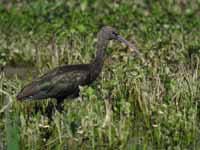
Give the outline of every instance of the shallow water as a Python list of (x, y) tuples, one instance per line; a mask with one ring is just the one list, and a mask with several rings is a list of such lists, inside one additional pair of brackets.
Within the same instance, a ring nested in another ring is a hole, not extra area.
[[(21, 66), (6, 66), (2, 68), (1, 67), (0, 73), (4, 73), (5, 77), (8, 78), (12, 79), (13, 78), (18, 77), (20, 79), (27, 79), (28, 77), (37, 78), (39, 75), (40, 70), (39, 72), (38, 69), (30, 66), (29, 67), (25, 66), (27, 67)], [(47, 68), (46, 69), (42, 69), (43, 71), (41, 72), (48, 72), (47, 69)]]

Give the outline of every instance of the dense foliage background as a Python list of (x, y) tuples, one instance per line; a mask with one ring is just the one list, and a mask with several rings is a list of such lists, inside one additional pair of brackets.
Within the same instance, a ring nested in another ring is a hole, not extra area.
[[(0, 149), (84, 149), (186, 149), (198, 149), (200, 138), (200, 75), (199, 63), (200, 49), (200, 0), (166, 0), (158, 1), (136, 0), (66, 0), (17, 0), (0, 2), (0, 104)], [(137, 45), (144, 57), (143, 61), (129, 55), (127, 48), (113, 41), (109, 45), (102, 73), (98, 80), (89, 87), (81, 87), (81, 96), (74, 100), (66, 100), (64, 113), (55, 113), (53, 120), (49, 120), (44, 111), (50, 103), (54, 104), (53, 100), (25, 102), (18, 102), (15, 98), (17, 92), (26, 84), (38, 76), (59, 65), (81, 63), (89, 63), (95, 54), (96, 33), (105, 25), (113, 26), (118, 29), (119, 33)], [(105, 125), (106, 107), (109, 100), (112, 104), (112, 111)], [(35, 110), (40, 106), (40, 111)]]

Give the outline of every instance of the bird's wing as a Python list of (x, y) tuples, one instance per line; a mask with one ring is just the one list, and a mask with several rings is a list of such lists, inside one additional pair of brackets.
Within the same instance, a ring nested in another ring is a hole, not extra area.
[(36, 80), (38, 80), (38, 81), (43, 79), (47, 79), (48, 81), (48, 79), (53, 77), (56, 76), (60, 75), (64, 73), (77, 72), (88, 72), (90, 68), (90, 65), (88, 64), (79, 64), (75, 65), (67, 65), (59, 67), (56, 68), (46, 74), (45, 74)]
[(72, 71), (65, 73), (59, 75), (55, 77), (51, 80), (51, 85), (48, 92), (51, 93), (52, 93), (52, 97), (62, 97), (62, 95), (70, 95), (77, 90), (79, 85), (83, 85), (88, 83), (89, 81), (89, 72), (85, 71), (81, 71), (80, 70), (76, 71)]
[(18, 94), (17, 99), (43, 99), (51, 97), (55, 97), (55, 98), (59, 96), (62, 97), (63, 95), (66, 96), (73, 94), (73, 91), (77, 90), (78, 86), (81, 85), (87, 84), (89, 79), (89, 66), (85, 65), (71, 65), (69, 66), (65, 66), (57, 68), (47, 74), (46, 74), (39, 78), (35, 81), (28, 85), (24, 87), (20, 93)]

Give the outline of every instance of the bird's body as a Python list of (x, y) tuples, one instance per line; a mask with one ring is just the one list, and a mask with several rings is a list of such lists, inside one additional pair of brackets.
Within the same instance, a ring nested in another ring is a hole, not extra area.
[(98, 34), (97, 50), (96, 57), (91, 63), (87, 64), (67, 65), (60, 67), (56, 68), (50, 72), (42, 76), (36, 80), (24, 87), (21, 91), (17, 96), (18, 101), (19, 100), (30, 100), (37, 99), (56, 98), (58, 103), (61, 103), (65, 98), (70, 97), (77, 97), (79, 94), (79, 86), (82, 86), (91, 84), (99, 75), (102, 69), (104, 60), (105, 50), (110, 39), (115, 39), (124, 43), (129, 46), (133, 46), (130, 43), (118, 35), (114, 29), (110, 27), (103, 27), (101, 31)]
[[(94, 69), (95, 69), (93, 65), (91, 64), (80, 64), (76, 65), (67, 65), (60, 67), (59, 67), (44, 75), (39, 78), (25, 87), (25, 88), (21, 90), (25, 92), (18, 95), (18, 98), (22, 96), (27, 100), (37, 99), (56, 98), (57, 100), (61, 100), (65, 98), (70, 96), (73, 97), (77, 97), (79, 93), (79, 86), (89, 85), (91, 83), (95, 80), (99, 73), (98, 72), (95, 76), (93, 73)], [(24, 93), (26, 93), (26, 97), (25, 98)]]

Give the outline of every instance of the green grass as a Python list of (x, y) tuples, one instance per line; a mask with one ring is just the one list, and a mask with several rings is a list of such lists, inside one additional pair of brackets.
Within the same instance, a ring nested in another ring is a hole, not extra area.
[[(140, 1), (123, 0), (119, 1), (115, 0), (99, 1), (101, 0), (67, 1), (46, 1), (36, 0), (31, 2), (19, 1), (0, 5), (0, 66), (10, 66), (18, 68), (25, 67), (27, 71), (22, 72), (20, 77), (11, 72), (11, 77), (4, 72), (0, 72), (0, 149), (118, 149), (131, 149), (135, 150), (152, 149), (198, 149), (200, 145), (199, 141), (200, 135), (200, 77), (199, 61), (200, 51), (200, 1), (167, 0), (148, 3), (144, 0)], [(98, 80), (88, 87), (81, 87), (81, 96), (74, 100), (66, 99), (64, 112), (55, 114), (51, 122), (44, 113), (35, 111), (36, 105), (45, 109), (49, 103), (54, 103), (53, 100), (36, 101), (19, 103), (15, 98), (16, 95), (24, 85), (33, 80), (36, 76), (32, 68), (40, 75), (59, 65), (66, 64), (89, 63), (96, 53), (94, 47), (96, 40), (96, 34), (103, 25), (114, 26), (127, 40), (134, 41), (144, 56), (144, 60), (133, 58), (128, 52), (127, 48), (113, 41), (109, 45), (103, 70)], [(109, 121), (104, 126), (104, 121), (106, 114), (106, 105), (107, 101), (112, 101), (112, 110)], [(55, 41), (51, 40), (54, 36)]]

